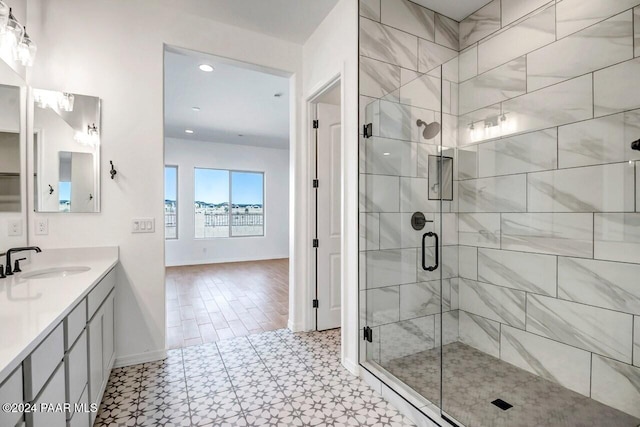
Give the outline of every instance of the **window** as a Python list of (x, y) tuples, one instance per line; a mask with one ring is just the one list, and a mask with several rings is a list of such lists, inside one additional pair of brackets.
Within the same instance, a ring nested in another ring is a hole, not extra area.
[(194, 202), (195, 218), (195, 238), (239, 237), (244, 236), (260, 236), (264, 234), (264, 174), (260, 172), (250, 172), (195, 168), (195, 198)]
[(165, 221), (165, 239), (177, 239), (178, 235), (177, 230), (177, 199), (178, 179), (177, 174), (178, 170), (177, 166), (165, 166), (165, 195), (164, 199)]

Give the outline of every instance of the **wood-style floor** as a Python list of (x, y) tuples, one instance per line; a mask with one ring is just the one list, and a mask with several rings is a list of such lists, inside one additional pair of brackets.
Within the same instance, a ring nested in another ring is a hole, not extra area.
[(166, 272), (167, 302), (167, 348), (179, 348), (272, 330), (286, 328), (288, 319), (288, 259), (173, 267), (167, 267)]

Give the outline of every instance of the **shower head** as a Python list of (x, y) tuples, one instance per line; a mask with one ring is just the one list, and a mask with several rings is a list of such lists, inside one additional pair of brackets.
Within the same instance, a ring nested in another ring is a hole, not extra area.
[(636, 150), (640, 151), (640, 139), (637, 140), (632, 142), (631, 144), (631, 148), (632, 150)]
[(419, 118), (416, 122), (416, 125), (419, 127), (426, 126), (422, 133), (423, 137), (428, 140), (436, 137), (440, 133), (441, 129), (441, 125), (437, 122), (430, 123), (428, 124)]

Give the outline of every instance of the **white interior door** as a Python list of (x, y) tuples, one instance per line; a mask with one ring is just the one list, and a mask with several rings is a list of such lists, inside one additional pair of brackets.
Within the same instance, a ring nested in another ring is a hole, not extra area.
[(317, 252), (317, 330), (323, 330), (340, 327), (341, 319), (341, 253), (340, 249), (341, 233), (341, 127), (341, 115), (340, 106), (320, 103), (317, 106), (317, 117), (319, 124), (317, 131), (317, 177), (318, 181), (316, 214), (318, 247)]

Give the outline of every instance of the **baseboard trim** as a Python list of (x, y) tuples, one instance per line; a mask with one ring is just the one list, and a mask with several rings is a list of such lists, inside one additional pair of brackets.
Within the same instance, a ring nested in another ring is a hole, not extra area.
[(293, 322), (291, 318), (289, 318), (287, 325), (288, 329), (289, 329), (293, 332), (303, 332), (305, 331), (304, 326), (301, 322)]
[(115, 360), (113, 367), (116, 368), (134, 365), (143, 363), (159, 361), (165, 359), (167, 356), (167, 350), (157, 350), (149, 352), (142, 353), (120, 357)]
[(288, 254), (282, 255), (272, 255), (261, 257), (239, 257), (216, 259), (193, 260), (189, 260), (170, 262), (165, 262), (165, 267), (193, 266), (198, 265), (217, 264), (221, 263), (244, 262), (258, 261), (277, 260), (290, 258)]
[(359, 364), (355, 363), (351, 360), (345, 358), (345, 359), (342, 360), (342, 365), (352, 374), (356, 376), (360, 376), (360, 368)]

